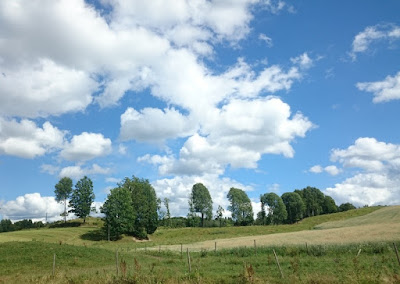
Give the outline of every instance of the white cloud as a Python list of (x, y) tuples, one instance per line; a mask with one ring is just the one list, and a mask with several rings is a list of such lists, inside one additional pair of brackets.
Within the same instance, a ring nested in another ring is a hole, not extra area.
[(43, 164), (40, 166), (41, 172), (47, 173), (51, 175), (53, 175), (59, 172), (60, 170), (61, 169), (57, 166), (52, 165), (48, 164)]
[[(76, 111), (83, 111), (92, 101), (92, 93), (97, 90), (98, 84), (85, 72), (58, 65), (54, 62), (49, 60), (40, 60), (40, 62), (31, 66), (25, 66), (18, 70), (6, 69), (0, 65), (0, 114), (7, 116), (40, 117), (45, 117), (49, 115), (58, 115), (69, 112)], [(23, 101), (23, 107), (20, 106)]]
[(291, 58), (292, 63), (299, 66), (300, 68), (305, 69), (309, 69), (313, 64), (313, 60), (309, 57), (307, 53), (306, 52), (294, 58)]
[(388, 101), (400, 99), (400, 71), (396, 75), (392, 76), (388, 76), (382, 81), (357, 83), (356, 85), (359, 90), (370, 92), (374, 94), (373, 103), (389, 102)]
[(63, 147), (65, 133), (52, 125), (50, 122), (45, 122), (41, 128), (36, 125), (33, 121), (24, 119), (19, 122), (15, 119), (9, 120), (5, 120), (0, 117), (0, 154), (10, 155), (25, 158), (34, 158), (59, 149)]
[[(178, 176), (173, 178), (157, 180), (151, 183), (155, 189), (158, 197), (162, 199), (166, 197), (170, 199), (170, 208), (172, 216), (187, 216), (189, 208), (188, 201), (192, 186), (197, 183), (203, 183), (208, 189), (213, 201), (213, 212), (215, 212), (220, 204), (226, 211), (229, 204), (226, 196), (232, 186), (233, 187), (242, 189), (246, 191), (252, 190), (252, 188), (244, 185), (234, 180), (227, 178), (221, 178), (214, 174), (206, 174), (199, 176)], [(224, 213), (230, 216), (229, 211)]]
[(363, 137), (356, 140), (354, 145), (349, 146), (348, 148), (343, 150), (339, 149), (333, 149), (331, 156), (331, 160), (341, 162), (346, 167), (356, 167), (367, 171), (374, 172), (384, 171), (388, 169), (388, 167), (394, 167), (400, 157), (400, 146), (398, 145), (378, 141), (374, 138)]
[(323, 172), (327, 172), (329, 174), (333, 176), (338, 175), (342, 170), (338, 168), (334, 165), (331, 165), (324, 168), (323, 167), (319, 165), (315, 165), (309, 169), (309, 173), (310, 172), (318, 174)]
[[(30, 219), (34, 222), (40, 221), (45, 222), (47, 217), (47, 222), (52, 222), (62, 220), (60, 219), (64, 218), (59, 215), (64, 211), (64, 204), (57, 202), (53, 196), (43, 196), (39, 193), (29, 193), (22, 196), (18, 196), (15, 200), (8, 201), (2, 204), (1, 205), (0, 213), (1, 213), (4, 219), (9, 219), (13, 221), (13, 222), (18, 221), (25, 219)], [(96, 207), (97, 213), (91, 213), (91, 216), (101, 217), (100, 210), (101, 205), (102, 207), (102, 202), (94, 202), (91, 207)], [(68, 219), (76, 218), (75, 214), (69, 214)]]
[(19, 196), (14, 200), (8, 201), (1, 205), (1, 213), (4, 219), (11, 219), (12, 221), (16, 221), (24, 219), (31, 219), (34, 221), (45, 221), (47, 213), (48, 222), (55, 221), (61, 219), (60, 215), (64, 210), (64, 206), (60, 203), (56, 202), (54, 197), (49, 197), (41, 196), (40, 193), (32, 193), (30, 194), (26, 194), (23, 196)]
[(202, 117), (201, 134), (195, 134), (187, 139), (180, 151), (178, 160), (172, 156), (161, 157), (157, 156), (145, 156), (139, 161), (146, 161), (160, 165), (159, 170), (161, 174), (184, 174), (188, 175), (210, 173), (222, 174), (228, 164), (236, 168), (244, 167), (249, 168), (257, 168), (257, 163), (263, 154), (281, 154), (287, 157), (293, 157), (294, 151), (290, 144), (297, 137), (304, 137), (307, 132), (314, 126), (307, 118), (300, 114), (291, 115), (289, 106), (277, 98), (270, 97), (265, 99), (247, 100), (233, 100), (221, 109), (209, 110), (207, 114)]
[(323, 168), (319, 165), (316, 165), (312, 167), (309, 169), (310, 172), (315, 173), (321, 173), (323, 172)]
[(109, 168), (104, 168), (96, 164), (93, 164), (92, 167), (88, 167), (84, 168), (80, 166), (69, 166), (61, 169), (60, 174), (59, 172), (59, 177), (69, 177), (75, 180), (79, 180), (81, 178), (85, 176), (101, 174), (102, 175), (106, 175), (111, 173), (111, 169)]
[(354, 144), (345, 149), (333, 149), (331, 156), (331, 160), (341, 162), (345, 168), (357, 168), (362, 171), (334, 186), (326, 189), (326, 193), (334, 198), (338, 203), (351, 202), (357, 206), (370, 205), (391, 205), (400, 203), (400, 145), (382, 142), (378, 141), (374, 138), (358, 138)]
[(272, 40), (271, 38), (266, 35), (262, 33), (260, 33), (258, 38), (266, 43), (267, 46), (270, 47), (273, 45)]
[(387, 25), (379, 25), (366, 27), (363, 31), (356, 35), (353, 41), (352, 46), (352, 50), (350, 56), (355, 60), (358, 53), (366, 52), (370, 47), (372, 43), (382, 40), (392, 41), (400, 38), (400, 27), (393, 24), (389, 24)]
[(331, 175), (333, 176), (338, 175), (341, 171), (342, 170), (338, 168), (334, 165), (329, 165), (331, 166), (328, 166), (324, 168), (325, 172), (326, 172)]
[(95, 133), (91, 133), (83, 132), (82, 134), (73, 136), (70, 142), (66, 143), (64, 148), (59, 155), (65, 159), (71, 161), (86, 161), (97, 157), (104, 156), (110, 153), (112, 149), (111, 144), (112, 144), (110, 139), (105, 137), (101, 134)]
[(281, 0), (262, 0), (261, 2), (264, 8), (274, 14), (277, 14), (285, 10), (286, 10), (291, 13), (294, 13), (295, 11), (294, 7)]
[(174, 138), (187, 136), (193, 133), (196, 129), (196, 125), (192, 119), (183, 115), (178, 111), (174, 109), (165, 109), (164, 111), (154, 108), (145, 108), (139, 112), (132, 108), (128, 108), (121, 116), (121, 126), (120, 135), (122, 140), (127, 140), (134, 139), (138, 141), (148, 141), (153, 142), (162, 141), (169, 138)]

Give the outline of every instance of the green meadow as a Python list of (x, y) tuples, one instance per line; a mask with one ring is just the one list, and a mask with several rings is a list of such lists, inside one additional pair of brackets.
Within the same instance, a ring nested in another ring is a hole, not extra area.
[(50, 229), (46, 228), (4, 233), (0, 234), (0, 283), (400, 283), (400, 266), (397, 259), (393, 243), (400, 244), (400, 207), (369, 207), (345, 212), (308, 218), (294, 225), (206, 228), (187, 228), (177, 229), (159, 228), (149, 241), (139, 241), (127, 236), (116, 242), (109, 242), (103, 239), (100, 219), (88, 219), (86, 226)]

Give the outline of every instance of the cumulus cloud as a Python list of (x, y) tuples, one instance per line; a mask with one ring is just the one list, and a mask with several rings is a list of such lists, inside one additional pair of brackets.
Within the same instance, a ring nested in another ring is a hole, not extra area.
[[(59, 215), (64, 211), (64, 204), (57, 202), (53, 196), (43, 196), (39, 193), (29, 193), (22, 196), (18, 196), (15, 200), (8, 201), (2, 204), (1, 205), (0, 213), (1, 213), (4, 219), (9, 219), (14, 222), (19, 221), (25, 219), (32, 219), (33, 222), (42, 221), (52, 222), (62, 220), (60, 219), (64, 218)], [(97, 213), (91, 213), (91, 216), (99, 217), (103, 216), (100, 213), (101, 202), (94, 202), (91, 206), (96, 208)], [(77, 217), (73, 214), (69, 214), (68, 219), (76, 218)]]
[(165, 109), (164, 111), (156, 108), (145, 108), (139, 112), (132, 108), (128, 108), (121, 116), (121, 126), (120, 135), (122, 140), (127, 140), (134, 139), (138, 141), (146, 141), (151, 142), (162, 141), (169, 138), (174, 138), (187, 136), (195, 131), (196, 125), (194, 121), (189, 117), (183, 115), (178, 111), (174, 109)]
[(334, 165), (331, 165), (324, 168), (323, 167), (319, 165), (314, 165), (316, 166), (312, 166), (309, 170), (309, 172), (318, 174), (323, 172), (327, 172), (329, 174), (333, 176), (338, 175), (341, 171), (342, 170), (338, 168)]
[(46, 221), (46, 214), (49, 222), (61, 219), (60, 215), (64, 210), (64, 206), (60, 203), (56, 202), (54, 197), (41, 196), (40, 193), (30, 193), (22, 196), (18, 196), (16, 200), (12, 200), (4, 203), (1, 207), (1, 213), (4, 219), (11, 219), (12, 221), (16, 221), (24, 219), (31, 219), (34, 221)]
[(94, 164), (90, 167), (83, 167), (78, 165), (76, 166), (70, 166), (62, 168), (60, 172), (59, 173), (59, 177), (69, 177), (73, 179), (78, 180), (85, 176), (102, 174), (100, 175), (106, 175), (111, 173), (111, 169), (102, 167), (97, 164)]
[(396, 75), (392, 76), (388, 76), (382, 81), (357, 83), (356, 85), (359, 90), (373, 93), (374, 96), (373, 101), (375, 103), (388, 102), (388, 101), (400, 99), (400, 71)]
[(341, 162), (345, 168), (358, 168), (360, 171), (352, 177), (348, 178), (332, 187), (326, 189), (326, 193), (334, 198), (338, 203), (347, 202), (351, 202), (358, 206), (369, 205), (391, 205), (400, 203), (400, 188), (399, 184), (400, 168), (400, 145), (382, 142), (378, 141), (374, 138), (358, 138), (354, 144), (345, 149), (333, 149), (331, 156), (331, 160)]
[(53, 126), (50, 122), (45, 122), (40, 129), (35, 122), (26, 119), (19, 121), (14, 119), (10, 120), (7, 120), (0, 117), (0, 154), (10, 155), (25, 158), (34, 158), (59, 149), (63, 147), (64, 141), (64, 137), (66, 133)]
[(70, 142), (66, 143), (66, 144), (60, 154), (64, 159), (71, 161), (86, 161), (97, 157), (104, 156), (110, 153), (112, 149), (111, 145), (112, 145), (110, 138), (104, 138), (103, 134), (95, 133), (91, 133), (83, 132), (82, 134), (73, 136)]
[[(203, 183), (208, 189), (213, 201), (213, 211), (215, 212), (220, 204), (225, 210), (229, 204), (226, 196), (232, 186), (233, 187), (242, 189), (246, 191), (250, 191), (253, 189), (229, 178), (221, 178), (214, 174), (204, 174), (206, 175), (194, 176), (179, 176), (172, 178), (160, 179), (152, 182), (151, 184), (155, 189), (158, 197), (162, 199), (166, 197), (170, 199), (170, 208), (172, 216), (187, 216), (189, 209), (188, 200), (193, 185), (197, 183)], [(229, 216), (229, 212), (224, 212)]]
[(299, 113), (292, 115), (288, 105), (274, 96), (262, 99), (250, 100), (233, 100), (220, 109), (210, 110), (208, 114), (202, 117), (201, 134), (197, 133), (187, 139), (180, 151), (178, 159), (172, 156), (145, 156), (139, 161), (147, 161), (151, 163), (160, 165), (159, 170), (161, 174), (185, 174), (189, 175), (207, 173), (223, 173), (227, 165), (237, 168), (257, 168), (257, 163), (263, 154), (281, 154), (287, 157), (293, 157), (295, 151), (290, 144), (297, 137), (303, 137), (314, 125), (305, 117)]
[(357, 34), (354, 39), (352, 45), (352, 50), (350, 56), (355, 60), (358, 53), (362, 53), (367, 51), (374, 42), (385, 40), (390, 42), (395, 40), (400, 39), (400, 27), (393, 24), (389, 24), (385, 25), (379, 25), (366, 27), (363, 31)]

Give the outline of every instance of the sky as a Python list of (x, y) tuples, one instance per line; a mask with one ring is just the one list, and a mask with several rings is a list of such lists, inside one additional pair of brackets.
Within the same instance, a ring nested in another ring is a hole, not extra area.
[(110, 190), (126, 177), (148, 178), (160, 199), (169, 198), (171, 215), (187, 216), (188, 198), (193, 184), (201, 182), (209, 189), (215, 209), (229, 205), (226, 195), (231, 187), (244, 189), (252, 201), (255, 213), (260, 210), (259, 195), (271, 192), (281, 194), (313, 185), (338, 203), (350, 202), (357, 206), (400, 204), (400, 131), (400, 1), (357, 0), (351, 1), (287, 0), (87, 0), (2, 0), (0, 4), (0, 217), (10, 219), (59, 220), (64, 207), (54, 200), (54, 185), (64, 176), (71, 177), (75, 183), (86, 174), (93, 181), (96, 207), (100, 208)]

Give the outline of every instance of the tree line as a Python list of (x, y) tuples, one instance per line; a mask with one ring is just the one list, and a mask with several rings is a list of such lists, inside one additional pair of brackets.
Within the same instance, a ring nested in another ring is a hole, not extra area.
[[(208, 189), (201, 183), (193, 184), (188, 201), (189, 211), (186, 217), (171, 217), (168, 197), (162, 201), (158, 198), (154, 189), (148, 180), (133, 176), (131, 179), (127, 177), (113, 189), (109, 193), (106, 200), (101, 208), (101, 212), (105, 214), (102, 232), (111, 240), (117, 240), (124, 234), (133, 236), (142, 239), (155, 232), (158, 226), (175, 227), (193, 227), (267, 225), (292, 224), (308, 217), (356, 209), (351, 203), (345, 203), (337, 206), (331, 197), (323, 194), (320, 190), (314, 187), (307, 187), (303, 189), (285, 193), (280, 196), (275, 193), (266, 193), (260, 196), (261, 209), (254, 220), (252, 204), (247, 194), (244, 190), (232, 187), (226, 195), (230, 205), (226, 209), (231, 212), (231, 217), (223, 217), (225, 210), (220, 204), (213, 217), (213, 202)], [(64, 211), (60, 214), (65, 220), (69, 213), (73, 213), (85, 221), (87, 216), (95, 209), (91, 207), (94, 200), (93, 183), (90, 178), (85, 176), (76, 183), (74, 189), (72, 179), (64, 176), (55, 186), (55, 199), (64, 205)], [(32, 220), (24, 220), (13, 223), (6, 219), (0, 222), (0, 232), (41, 227), (45, 225), (41, 222), (32, 223)], [(69, 199), (68, 206), (71, 210), (67, 211), (67, 203)], [(161, 209), (163, 203), (165, 210)]]

